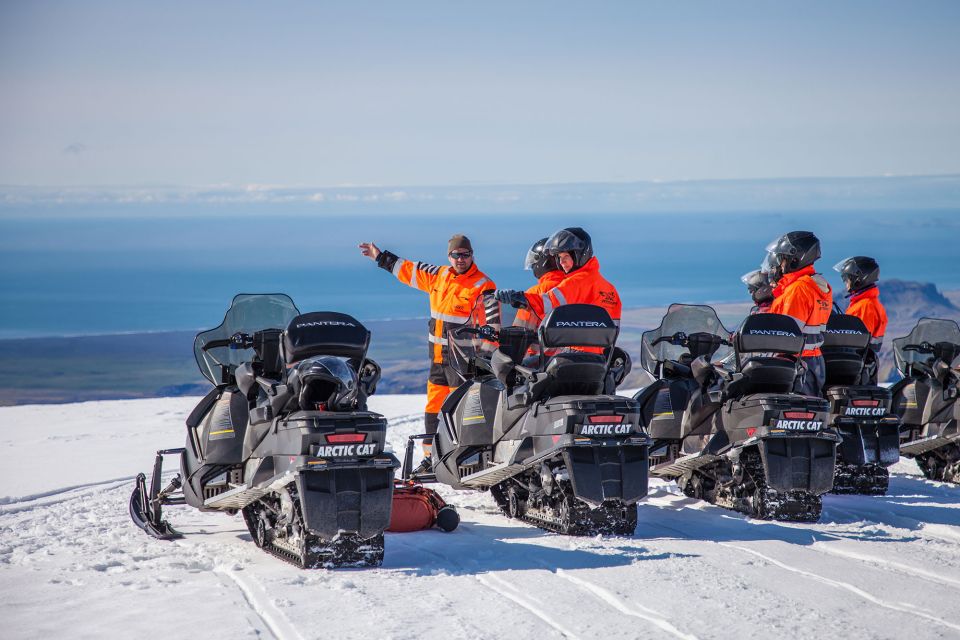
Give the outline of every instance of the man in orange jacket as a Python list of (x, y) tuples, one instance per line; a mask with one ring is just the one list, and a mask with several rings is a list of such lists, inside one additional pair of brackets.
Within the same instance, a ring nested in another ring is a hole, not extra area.
[(600, 274), (598, 259), (593, 255), (592, 241), (588, 233), (581, 228), (566, 228), (554, 233), (546, 242), (546, 252), (553, 257), (565, 275), (561, 281), (552, 288), (542, 293), (528, 293), (511, 290), (499, 290), (494, 294), (499, 301), (508, 303), (519, 309), (529, 309), (538, 323), (550, 310), (561, 305), (578, 303), (591, 304), (603, 307), (618, 325), (621, 318), (622, 304), (616, 288)]
[(864, 384), (876, 385), (878, 378), (878, 357), (887, 325), (887, 315), (884, 307), (880, 301), (877, 283), (879, 276), (879, 265), (873, 258), (864, 256), (853, 256), (838, 263), (833, 268), (839, 272), (847, 290), (850, 301), (845, 313), (861, 319), (871, 334), (870, 349), (870, 357), (866, 360), (860, 382)]
[[(439, 412), (445, 398), (460, 382), (458, 375), (450, 365), (449, 330), (471, 321), (471, 311), (477, 308), (484, 317), (476, 319), (479, 323), (499, 327), (500, 321), (499, 305), (493, 302), (475, 306), (478, 297), (495, 289), (495, 284), (475, 265), (471, 242), (465, 235), (453, 235), (448, 244), (448, 255), (450, 266), (439, 266), (403, 259), (388, 251), (382, 251), (372, 242), (359, 244), (362, 254), (376, 261), (378, 266), (390, 272), (401, 282), (430, 294), (430, 313), (428, 341), (431, 364), (427, 384), (427, 401), (424, 417), (426, 434), (436, 434), (439, 423)], [(423, 441), (424, 460), (416, 472), (429, 472), (431, 468), (432, 437)]]
[[(526, 290), (524, 294), (538, 296), (552, 289), (560, 283), (566, 275), (557, 264), (555, 258), (548, 253), (546, 245), (549, 238), (544, 237), (533, 244), (527, 253), (524, 263), (525, 270), (532, 270), (534, 275), (537, 279), (537, 283)], [(512, 325), (529, 329), (536, 331), (539, 325), (539, 321), (528, 308), (520, 308), (517, 313)]]
[(825, 365), (820, 349), (823, 342), (823, 334), (832, 309), (832, 291), (823, 276), (815, 272), (813, 264), (821, 256), (819, 240), (811, 231), (793, 231), (782, 236), (767, 246), (767, 257), (764, 266), (775, 286), (773, 292), (774, 299), (768, 312), (788, 315), (796, 319), (805, 338), (805, 347), (801, 355), (806, 367), (804, 374), (798, 378), (794, 390), (805, 395), (820, 396), (825, 378)]

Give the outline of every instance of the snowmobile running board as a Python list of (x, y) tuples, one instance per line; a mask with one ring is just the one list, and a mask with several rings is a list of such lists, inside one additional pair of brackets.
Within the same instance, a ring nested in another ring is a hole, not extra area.
[(475, 488), (487, 488), (497, 484), (506, 479), (511, 477), (525, 468), (524, 464), (504, 462), (461, 478), (461, 484), (468, 487)]
[(915, 456), (940, 447), (955, 441), (960, 441), (960, 435), (956, 434), (946, 436), (933, 436), (908, 443), (900, 445), (900, 453)]
[(680, 458), (671, 463), (656, 466), (650, 469), (650, 473), (658, 477), (671, 478), (675, 478), (696, 470), (711, 463), (720, 458), (720, 456), (710, 454), (696, 453)]

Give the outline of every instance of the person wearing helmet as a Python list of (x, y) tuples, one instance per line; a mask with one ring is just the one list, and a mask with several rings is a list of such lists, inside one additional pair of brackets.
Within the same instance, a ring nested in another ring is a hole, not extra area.
[(616, 323), (620, 323), (622, 307), (621, 299), (615, 287), (601, 275), (598, 259), (593, 255), (592, 240), (587, 232), (580, 227), (560, 229), (548, 238), (545, 247), (547, 252), (563, 272), (564, 278), (551, 289), (542, 293), (528, 293), (512, 290), (497, 290), (494, 297), (519, 309), (528, 309), (538, 318), (543, 318), (550, 310), (561, 305), (579, 303), (596, 305), (605, 309)]
[(747, 273), (741, 276), (741, 281), (745, 284), (752, 299), (755, 303), (750, 312), (750, 316), (757, 313), (767, 313), (773, 300), (773, 288), (770, 283), (768, 278), (768, 274), (763, 271), (758, 269)]
[(878, 376), (878, 357), (887, 325), (887, 314), (879, 298), (879, 291), (877, 283), (879, 278), (879, 266), (874, 258), (863, 256), (854, 256), (842, 260), (834, 266), (834, 270), (840, 273), (850, 301), (845, 313), (860, 318), (871, 334), (870, 351), (871, 356), (865, 364), (860, 384), (877, 384)]
[(801, 355), (806, 367), (804, 374), (798, 378), (794, 391), (806, 395), (821, 396), (825, 375), (825, 365), (820, 349), (823, 342), (823, 334), (832, 308), (832, 291), (826, 280), (814, 270), (814, 262), (820, 258), (820, 241), (811, 231), (793, 231), (779, 237), (767, 246), (767, 254), (762, 269), (768, 271), (771, 282), (775, 282), (773, 293), (774, 299), (768, 312), (788, 315), (797, 320), (805, 339), (805, 347)]
[[(524, 262), (524, 269), (532, 271), (537, 283), (526, 290), (524, 294), (538, 296), (554, 288), (564, 279), (565, 273), (559, 268), (554, 257), (550, 255), (546, 249), (546, 245), (549, 238), (545, 237), (536, 241), (527, 252)], [(539, 318), (532, 313), (529, 308), (520, 308), (517, 313), (512, 325), (533, 330), (537, 329), (539, 325)]]
[[(424, 416), (426, 434), (436, 434), (439, 423), (439, 411), (444, 400), (459, 382), (459, 377), (452, 367), (448, 333), (449, 329), (469, 322), (478, 297), (495, 289), (495, 284), (475, 265), (471, 242), (466, 236), (458, 234), (449, 239), (447, 251), (450, 266), (438, 266), (404, 259), (388, 251), (381, 250), (372, 242), (359, 243), (361, 254), (375, 261), (379, 267), (391, 273), (402, 283), (428, 293), (430, 301), (430, 314), (428, 339), (430, 366), (427, 384), (427, 401)], [(482, 323), (498, 328), (500, 323), (500, 306), (491, 298), (479, 308), (485, 316)], [(422, 441), (424, 459), (416, 472), (427, 472), (431, 470), (432, 437)]]

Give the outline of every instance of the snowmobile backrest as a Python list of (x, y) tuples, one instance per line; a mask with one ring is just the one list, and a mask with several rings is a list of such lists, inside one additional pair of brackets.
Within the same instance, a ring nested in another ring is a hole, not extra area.
[(778, 314), (761, 313), (747, 317), (735, 335), (734, 340), (735, 350), (740, 354), (761, 352), (772, 353), (799, 354), (804, 348), (804, 337), (796, 320), (790, 316)]
[(312, 312), (295, 317), (284, 332), (283, 343), (283, 356), (286, 363), (291, 364), (310, 357), (325, 355), (363, 359), (369, 346), (370, 332), (357, 320), (351, 316), (336, 312)]
[(861, 319), (851, 315), (832, 313), (823, 334), (823, 341), (822, 350), (834, 347), (858, 349), (864, 349), (868, 346), (871, 336)]
[(864, 364), (864, 360), (871, 335), (860, 318), (849, 315), (834, 313), (830, 317), (824, 332), (824, 342), (821, 349), (825, 364), (825, 384), (830, 386), (837, 385), (854, 385), (858, 383)]
[(553, 348), (582, 346), (595, 347), (612, 347), (617, 339), (619, 328), (604, 308), (595, 305), (581, 304), (568, 304), (554, 308), (546, 317), (539, 329), (540, 343), (543, 348)]

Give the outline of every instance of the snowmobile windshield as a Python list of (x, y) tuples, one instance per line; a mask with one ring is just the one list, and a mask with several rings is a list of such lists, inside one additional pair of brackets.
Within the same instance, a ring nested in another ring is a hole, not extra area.
[(476, 373), (478, 359), (489, 359), (490, 355), (499, 347), (499, 326), (489, 325), (487, 321), (488, 313), (494, 313), (493, 305), (500, 305), (491, 295), (481, 295), (476, 298), (469, 317), (463, 324), (457, 326), (447, 321), (447, 351), (450, 357), (450, 365), (463, 380), (471, 379)]
[(936, 357), (932, 350), (907, 350), (906, 346), (920, 346), (926, 343), (932, 346), (942, 342), (960, 346), (960, 327), (955, 321), (942, 319), (922, 318), (908, 335), (893, 340), (893, 346), (897, 370), (905, 377), (909, 365), (917, 362), (930, 365)]
[(283, 330), (300, 313), (291, 298), (284, 294), (238, 294), (225, 314), (223, 322), (216, 328), (199, 333), (194, 342), (195, 357), (202, 374), (213, 384), (219, 384), (222, 379), (222, 367), (228, 367), (231, 373), (239, 364), (251, 361), (254, 356), (254, 349), (232, 348), (228, 346), (217, 346), (204, 351), (203, 347), (215, 341), (227, 339), (238, 333), (251, 335), (258, 331), (273, 328)]
[[(671, 337), (678, 333), (689, 335), (695, 333), (708, 333), (729, 341), (731, 334), (722, 324), (713, 308), (705, 305), (672, 304), (657, 329), (647, 331), (642, 334), (642, 344), (641, 363), (644, 369), (656, 376), (657, 364), (668, 361), (678, 361), (683, 354), (688, 354), (690, 349), (665, 341), (653, 345), (661, 337)], [(732, 348), (722, 344), (712, 357), (715, 362), (721, 360), (732, 354)]]

